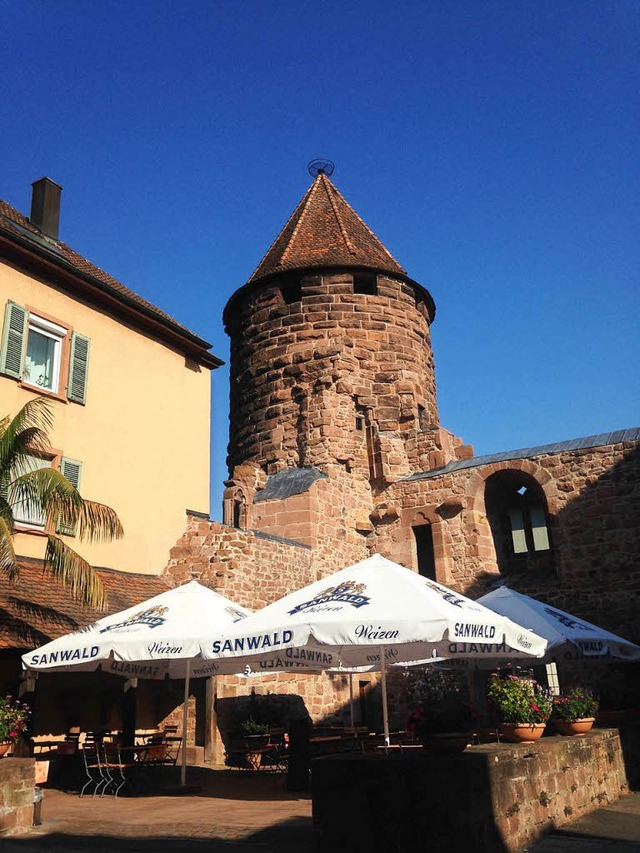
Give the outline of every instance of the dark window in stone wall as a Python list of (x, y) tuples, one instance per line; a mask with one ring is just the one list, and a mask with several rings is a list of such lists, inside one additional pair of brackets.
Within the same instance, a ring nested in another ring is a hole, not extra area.
[(302, 295), (302, 289), (300, 280), (295, 281), (291, 281), (284, 283), (281, 287), (281, 291), (283, 299), (286, 304), (292, 304), (301, 301)]
[(503, 573), (533, 569), (552, 569), (552, 551), (548, 528), (546, 503), (543, 491), (535, 479), (529, 475), (519, 471), (500, 471), (488, 478), (485, 487), (485, 506), (494, 541), (499, 569)]
[(436, 581), (435, 564), (432, 529), (430, 524), (424, 524), (412, 528), (416, 543), (417, 563), (418, 572), (423, 576)]
[(353, 276), (353, 292), (356, 294), (377, 295), (377, 276), (372, 273), (355, 273)]

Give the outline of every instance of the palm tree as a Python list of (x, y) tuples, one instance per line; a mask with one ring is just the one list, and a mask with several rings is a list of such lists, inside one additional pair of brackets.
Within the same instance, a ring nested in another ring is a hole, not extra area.
[(43, 566), (56, 578), (68, 587), (77, 599), (90, 606), (104, 608), (107, 600), (102, 581), (90, 565), (65, 542), (51, 531), (73, 531), (81, 540), (100, 541), (122, 538), (123, 528), (114, 510), (105, 505), (84, 499), (61, 472), (50, 467), (35, 467), (34, 459), (45, 457), (50, 447), (48, 433), (54, 420), (47, 400), (36, 398), (26, 403), (14, 418), (8, 416), (0, 419), (0, 570), (4, 571), (12, 581), (17, 581), (19, 573), (13, 539), (16, 532), (14, 513), (19, 510), (30, 515), (36, 513), (46, 521), (47, 543)]

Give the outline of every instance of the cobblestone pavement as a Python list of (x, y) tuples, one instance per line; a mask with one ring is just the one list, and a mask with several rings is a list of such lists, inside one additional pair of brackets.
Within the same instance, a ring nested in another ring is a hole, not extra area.
[(188, 782), (202, 789), (184, 796), (98, 797), (83, 797), (55, 790), (44, 790), (41, 826), (22, 836), (12, 836), (1, 844), (2, 853), (34, 853), (38, 851), (73, 853), (80, 851), (130, 853), (176, 853), (181, 850), (187, 853), (305, 853), (311, 853), (311, 800), (309, 796), (285, 791), (285, 774), (258, 773), (190, 768)]
[[(24, 835), (3, 839), (0, 848), (3, 853), (161, 853), (313, 853), (310, 796), (286, 791), (284, 775), (190, 768), (189, 782), (202, 788), (185, 796), (151, 796), (127, 798), (93, 798), (52, 790), (45, 790), (41, 826)], [(528, 853), (640, 853), (640, 793), (632, 793), (548, 835), (530, 848)], [(467, 847), (465, 853), (474, 853)]]

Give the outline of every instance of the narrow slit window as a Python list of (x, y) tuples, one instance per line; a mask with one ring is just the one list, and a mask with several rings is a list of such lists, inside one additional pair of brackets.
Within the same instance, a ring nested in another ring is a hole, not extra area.
[(435, 562), (433, 543), (433, 532), (430, 524), (424, 524), (412, 528), (415, 538), (417, 561), (417, 566), (419, 574), (432, 580), (436, 580)]

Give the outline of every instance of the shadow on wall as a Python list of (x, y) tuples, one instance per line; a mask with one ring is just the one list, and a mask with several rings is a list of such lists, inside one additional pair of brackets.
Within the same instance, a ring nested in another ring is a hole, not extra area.
[[(599, 455), (586, 450), (577, 460), (570, 478), (584, 477), (585, 483), (579, 494), (548, 520), (555, 572), (529, 565), (518, 571), (509, 571), (500, 577), (510, 588), (566, 611), (640, 644), (640, 621), (637, 617), (640, 601), (640, 448), (636, 448), (597, 476), (588, 470), (591, 460), (602, 469)], [(589, 685), (600, 695), (601, 709), (640, 714), (640, 663), (627, 663), (557, 660), (560, 686)], [(638, 785), (638, 763), (632, 754), (639, 736), (633, 726), (622, 739), (625, 758), (634, 786)], [(476, 599), (496, 584), (495, 574), (478, 578), (462, 592)], [(556, 484), (562, 489), (560, 477)]]

